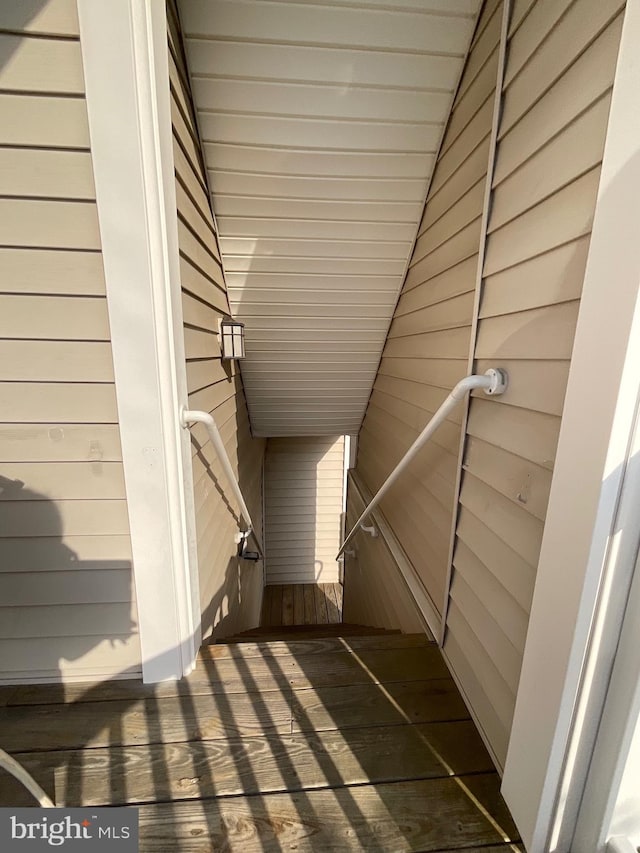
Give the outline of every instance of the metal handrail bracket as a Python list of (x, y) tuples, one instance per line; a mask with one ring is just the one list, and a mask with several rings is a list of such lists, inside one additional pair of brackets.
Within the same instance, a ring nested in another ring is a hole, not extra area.
[(343, 551), (359, 530), (366, 519), (403, 472), (409, 465), (424, 445), (432, 436), (448, 415), (465, 396), (473, 390), (482, 389), (488, 396), (497, 396), (503, 394), (507, 388), (508, 378), (506, 371), (499, 368), (491, 368), (483, 375), (471, 375), (464, 378), (456, 385), (376, 493), (344, 540), (337, 555), (337, 559), (342, 555)]
[(183, 428), (187, 428), (194, 423), (202, 423), (206, 428), (210, 439), (240, 507), (241, 514), (248, 528), (254, 539), (261, 558), (264, 558), (263, 546), (254, 526), (246, 503), (239, 484), (223, 443), (220, 433), (213, 417), (210, 413), (198, 410), (190, 410), (183, 408), (180, 414), (180, 422)]

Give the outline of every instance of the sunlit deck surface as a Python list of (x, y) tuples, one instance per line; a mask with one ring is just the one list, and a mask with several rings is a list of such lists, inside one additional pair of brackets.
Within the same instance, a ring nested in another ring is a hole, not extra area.
[[(196, 671), (180, 682), (151, 685), (119, 680), (97, 685), (23, 686), (0, 689), (0, 743), (23, 763), (59, 805), (139, 805), (142, 851), (378, 851), (382, 853), (459, 850), (492, 853), (524, 849), (510, 842), (517, 835), (499, 792), (499, 779), (436, 648), (421, 636), (381, 634), (373, 636), (241, 643), (203, 646)], [(3, 805), (33, 805), (25, 792), (4, 773), (0, 779), (0, 800)]]

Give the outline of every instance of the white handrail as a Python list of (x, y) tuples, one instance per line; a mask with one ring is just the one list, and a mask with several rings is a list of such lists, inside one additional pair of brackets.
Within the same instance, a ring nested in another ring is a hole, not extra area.
[(182, 409), (180, 417), (181, 425), (186, 429), (193, 423), (203, 423), (207, 429), (210, 439), (240, 507), (241, 513), (248, 527), (248, 531), (253, 535), (260, 557), (264, 559), (264, 552), (260, 538), (255, 529), (247, 506), (217, 426), (211, 414), (204, 411)]
[(508, 378), (505, 370), (497, 368), (491, 368), (483, 375), (471, 375), (464, 378), (457, 384), (442, 404), (393, 470), (378, 490), (345, 539), (337, 555), (336, 560), (340, 557), (346, 547), (361, 527), (362, 523), (376, 506), (421, 449), (426, 442), (446, 418), (449, 413), (470, 391), (482, 388), (487, 395), (496, 396), (502, 394), (506, 390)]

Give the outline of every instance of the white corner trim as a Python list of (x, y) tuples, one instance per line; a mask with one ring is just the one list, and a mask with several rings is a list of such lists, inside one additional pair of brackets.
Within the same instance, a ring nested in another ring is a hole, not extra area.
[(640, 314), (638, 307), (640, 275), (640, 242), (636, 233), (640, 215), (640, 113), (637, 108), (637, 93), (640, 88), (640, 0), (629, 0), (624, 22), (591, 241), (541, 553), (502, 790), (529, 852), (567, 851), (584, 782), (584, 770), (574, 736), (588, 736), (598, 720), (584, 702), (584, 688), (598, 694), (609, 679), (605, 665), (590, 672), (590, 687), (584, 679), (594, 661), (586, 655), (591, 652), (609, 572), (627, 572), (615, 557), (619, 503), (625, 475), (629, 475), (628, 458), (640, 379)]
[(200, 643), (200, 626), (189, 436), (179, 425), (179, 408), (187, 396), (180, 296), (178, 247), (169, 86), (166, 11), (164, 0), (77, 0), (96, 193), (106, 281), (123, 460), (131, 535), (144, 681), (151, 682), (180, 677), (191, 669)]

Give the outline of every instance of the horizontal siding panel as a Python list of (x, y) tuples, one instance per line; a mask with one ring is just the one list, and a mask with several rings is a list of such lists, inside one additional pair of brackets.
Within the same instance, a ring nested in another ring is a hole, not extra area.
[(0, 574), (0, 599), (4, 602), (11, 600), (17, 607), (72, 604), (119, 603), (131, 602), (131, 573), (126, 570), (96, 569), (84, 573), (59, 571), (38, 573), (34, 579), (22, 573), (13, 574), (6, 573)]
[[(599, 164), (602, 160), (611, 95), (606, 94), (564, 130), (496, 187), (494, 192), (491, 226), (494, 230), (539, 203)], [(562, 170), (558, 169), (558, 162), (566, 164)], [(508, 140), (503, 140), (502, 147), (506, 146)]]
[(405, 282), (404, 291), (423, 284), (433, 277), (455, 266), (465, 259), (478, 255), (480, 236), (480, 217), (464, 227), (426, 257), (418, 261), (410, 267)]
[[(396, 280), (393, 276), (381, 275), (370, 276), (364, 275), (315, 275), (309, 274), (301, 276), (290, 273), (228, 273), (227, 278), (227, 283), (230, 290), (243, 288), (249, 286), (256, 289), (264, 287), (272, 289), (284, 290), (288, 288), (298, 290), (309, 289), (324, 290), (334, 290), (349, 289), (353, 291), (392, 291)], [(346, 322), (353, 324), (353, 319), (345, 318)], [(291, 317), (291, 323), (295, 322), (296, 317)]]
[(504, 496), (468, 472), (463, 477), (460, 499), (461, 504), (486, 524), (488, 528), (503, 538), (504, 542), (532, 566), (537, 566), (543, 527), (542, 523)]
[[(400, 380), (380, 375), (376, 379), (371, 398), (371, 403), (388, 410), (390, 414), (401, 413), (404, 420), (409, 424), (413, 420), (416, 428), (421, 428), (444, 401), (449, 393), (447, 389), (433, 387), (426, 384), (415, 385), (405, 380)], [(455, 409), (447, 416), (446, 420), (459, 424), (462, 417), (460, 409)]]
[(228, 236), (245, 236), (257, 238), (267, 237), (288, 239), (292, 234), (299, 238), (308, 238), (370, 240), (396, 240), (411, 241), (415, 233), (415, 223), (371, 222), (320, 220), (303, 221), (278, 217), (257, 217), (249, 216), (231, 217), (217, 216), (217, 221), (222, 233)]
[[(139, 635), (129, 633), (123, 636), (114, 636), (97, 643), (95, 636), (50, 638), (47, 644), (47, 655), (53, 666), (47, 669), (42, 656), (42, 638), (4, 640), (0, 647), (0, 669), (12, 683), (28, 682), (35, 680), (58, 681), (82, 680), (87, 681), (105, 681), (111, 678), (121, 678), (126, 674), (132, 678), (141, 676)], [(35, 670), (31, 667), (35, 659), (44, 668)]]
[(84, 571), (88, 569), (109, 567), (124, 569), (131, 566), (131, 542), (128, 534), (65, 535), (61, 542), (60, 532), (55, 536), (47, 536), (23, 538), (16, 537), (0, 538), (0, 572), (30, 572)]
[[(509, 378), (509, 386), (500, 399), (499, 405), (510, 405), (552, 415), (561, 415), (565, 397), (569, 368), (569, 361), (547, 361), (500, 359), (501, 367), (507, 371)], [(495, 359), (479, 360), (476, 365), (477, 372), (482, 373), (495, 365)], [(472, 392), (473, 400), (484, 392)]]
[(431, 172), (434, 158), (418, 154), (383, 152), (356, 152), (295, 149), (288, 147), (282, 148), (244, 144), (204, 143), (204, 151), (208, 162), (215, 163), (217, 169), (257, 173), (268, 175), (282, 175), (320, 177), (415, 179), (427, 180)]
[[(492, 233), (489, 238), (484, 269), (485, 275), (489, 275), (571, 241), (590, 232), (601, 169), (595, 168), (574, 182), (513, 221)], [(494, 208), (495, 214), (499, 217), (499, 210)]]
[(131, 607), (123, 607), (123, 603), (96, 603), (90, 602), (79, 608), (70, 604), (50, 605), (45, 608), (29, 606), (20, 606), (0, 608), (0, 639), (71, 637), (78, 636), (103, 638), (108, 635), (115, 635), (125, 636), (129, 633), (137, 632), (131, 617)]
[(112, 358), (110, 342), (30, 340), (0, 340), (0, 381), (104, 382), (113, 383), (114, 379)]
[(480, 181), (485, 181), (489, 151), (489, 132), (458, 168), (445, 180), (439, 190), (429, 195), (429, 203), (425, 209), (419, 232), (421, 234), (443, 216), (467, 193)]
[(0, 383), (0, 409), (3, 413), (3, 420), (8, 423), (47, 423), (52, 421), (62, 423), (117, 423), (117, 412), (114, 386), (109, 384), (69, 383), (50, 384), (44, 382), (14, 383)]
[(542, 521), (545, 520), (551, 482), (551, 473), (546, 469), (494, 445), (476, 438), (469, 438), (466, 444), (463, 468), (513, 501), (520, 507)]
[(211, 73), (211, 67), (215, 68), (220, 77), (254, 78), (313, 83), (319, 80), (344, 86), (346, 75), (351, 85), (384, 86), (415, 88), (424, 87), (424, 81), (428, 79), (433, 88), (453, 91), (459, 74), (460, 58), (443, 55), (440, 51), (420, 54), (405, 53), (400, 64), (395, 55), (382, 51), (349, 49), (349, 47), (323, 46), (309, 46), (238, 41), (232, 42), (210, 36), (205, 39), (186, 39), (186, 46), (191, 72), (194, 76)]
[(217, 334), (212, 331), (210, 332), (199, 329), (185, 328), (184, 332), (186, 357), (188, 360), (193, 359), (219, 359), (221, 352)]
[[(512, 644), (495, 619), (488, 613), (483, 604), (464, 580), (461, 574), (457, 572), (451, 587), (451, 602), (463, 616), (469, 626), (480, 642), (483, 650), (494, 664), (512, 695), (516, 695), (520, 673), (522, 650), (518, 651)], [(455, 633), (455, 615), (452, 615), (450, 630)]]
[(114, 424), (108, 425), (12, 424), (0, 424), (0, 462), (18, 462), (22, 463), (43, 462), (112, 462), (121, 461), (122, 457), (118, 426)]
[(2, 283), (0, 290), (7, 293), (42, 293), (92, 296), (105, 294), (105, 287), (102, 255), (98, 252), (47, 250), (28, 248), (0, 248), (0, 279)]
[(405, 49), (429, 52), (461, 54), (465, 50), (473, 25), (473, 17), (471, 11), (467, 16), (453, 19), (427, 13), (416, 14), (405, 11), (392, 15), (386, 10), (375, 10), (370, 8), (327, 7), (279, 3), (266, 5), (242, 0), (218, 0), (214, 6), (193, 0), (182, 4), (183, 24), (186, 37), (216, 35), (227, 39), (290, 42), (307, 42), (313, 33), (313, 44), (352, 47)]
[(483, 519), (477, 516), (473, 512), (463, 505), (460, 510), (457, 529), (458, 540), (466, 545), (468, 549), (486, 568), (517, 603), (524, 612), (529, 613), (535, 580), (535, 565), (530, 564), (485, 524)]
[(21, 247), (97, 250), (101, 248), (96, 207), (94, 202), (71, 202), (24, 199), (8, 199), (0, 198), (0, 219), (3, 245)]
[(0, 336), (7, 338), (25, 338), (55, 340), (85, 340), (106, 341), (110, 340), (110, 335), (106, 299), (99, 297), (74, 297), (47, 295), (0, 295)]
[(422, 209), (421, 202), (403, 202), (339, 201), (320, 199), (309, 199), (267, 198), (252, 196), (232, 195), (217, 195), (216, 200), (216, 210), (220, 210), (220, 216), (250, 217), (260, 216), (290, 219), (299, 217), (306, 219), (333, 219), (349, 221), (417, 222)]
[[(479, 603), (484, 607), (488, 615), (504, 633), (513, 649), (521, 657), (517, 661), (517, 672), (519, 673), (525, 643), (528, 624), (528, 613), (518, 605), (510, 594), (469, 548), (458, 538), (454, 558), (454, 563), (456, 570), (456, 583), (460, 582), (471, 590)], [(479, 609), (477, 603), (474, 608)]]
[(452, 602), (450, 608), (448, 620), (448, 629), (449, 635), (455, 637), (468, 661), (472, 667), (488, 696), (499, 720), (505, 731), (509, 732), (515, 704), (515, 693), (505, 679), (503, 673), (489, 655), (477, 634), (472, 628), (460, 609)]
[(240, 237), (227, 237), (220, 241), (227, 269), (234, 259), (255, 256), (261, 257), (276, 256), (288, 258), (300, 257), (305, 258), (332, 258), (337, 247), (343, 260), (351, 259), (382, 260), (395, 260), (405, 262), (407, 243), (402, 241), (372, 241), (342, 240), (338, 241), (314, 239), (310, 240), (298, 238), (283, 239)]
[(60, 198), (78, 200), (95, 200), (95, 192), (91, 156), (89, 152), (4, 148), (0, 152), (0, 179), (2, 183), (3, 195), (12, 196)]
[(449, 92), (387, 90), (353, 87), (347, 89), (333, 85), (275, 82), (260, 80), (215, 79), (204, 77), (194, 77), (193, 82), (194, 95), (200, 111), (227, 112), (243, 112), (251, 114), (263, 114), (267, 103), (271, 114), (298, 117), (320, 115), (336, 118), (405, 121), (411, 122), (416, 114), (438, 114), (445, 120), (451, 98)]
[(501, 721), (485, 691), (485, 687), (481, 680), (481, 674), (475, 671), (474, 666), (469, 660), (465, 648), (461, 648), (455, 635), (450, 634), (446, 637), (443, 651), (444, 655), (462, 688), (463, 697), (467, 705), (473, 709), (475, 721), (491, 746), (499, 769), (503, 768), (506, 757), (509, 738), (509, 731)]
[(493, 402), (479, 397), (473, 400), (470, 410), (467, 428), (468, 435), (473, 436), (517, 455), (549, 470), (553, 468), (559, 432), (560, 420), (557, 416), (522, 409), (507, 405), (495, 406)]
[(522, 20), (517, 32), (512, 32), (509, 41), (511, 54), (509, 63), (505, 70), (504, 78), (506, 86), (513, 80), (556, 26), (572, 4), (572, 0), (557, 0), (552, 6), (542, 3), (535, 3), (530, 7), (529, 14)]
[(197, 297), (210, 305), (221, 313), (228, 313), (228, 301), (224, 284), (217, 281), (213, 281), (205, 275), (187, 259), (180, 257), (180, 276), (183, 292), (187, 292)]
[(330, 150), (373, 151), (381, 150), (435, 153), (439, 141), (438, 124), (409, 124), (338, 120), (266, 116), (236, 115), (232, 113), (200, 113), (200, 128), (204, 142), (254, 144), (264, 144), (268, 146), (292, 146), (298, 148), (318, 148), (319, 134), (327, 132), (325, 148)]
[[(245, 256), (232, 256), (225, 259), (226, 272), (269, 273), (287, 274), (292, 273), (297, 275), (316, 274), (338, 275), (343, 274), (370, 275), (375, 276), (380, 275), (399, 276), (404, 270), (403, 260), (365, 259), (346, 258), (341, 260), (333, 258), (270, 256), (257, 253)], [(350, 294), (345, 294), (346, 299), (354, 299)], [(243, 289), (239, 294), (242, 299)]]
[(525, 358), (543, 360), (553, 360), (570, 359), (573, 347), (573, 341), (579, 306), (577, 300), (553, 306), (548, 306), (496, 317), (485, 318), (479, 326), (476, 347), (476, 357), (481, 359), (500, 358)]
[(426, 331), (422, 334), (412, 334), (390, 338), (382, 359), (410, 358), (418, 360), (431, 361), (435, 359), (457, 359), (466, 360), (470, 336), (468, 327), (460, 327), (441, 330)]
[(129, 533), (126, 502), (122, 500), (58, 500), (54, 507), (50, 501), (28, 500), (26, 501), (7, 501), (3, 503), (3, 511), (0, 520), (0, 537), (60, 537), (63, 530), (66, 536), (121, 535)]
[(49, 0), (38, 8), (29, 8), (29, 14), (25, 14), (25, 10), (22, 4), (8, 4), (2, 12), (2, 24), (4, 30), (42, 35), (79, 36), (79, 26), (76, 2), (72, 0)]
[(466, 293), (420, 310), (395, 318), (390, 329), (389, 338), (418, 335), (422, 332), (428, 332), (440, 330), (449, 330), (469, 325), (475, 297), (474, 293)]
[(79, 95), (84, 93), (84, 81), (80, 46), (79, 41), (41, 38), (18, 35), (0, 34), (0, 50), (5, 58), (0, 73), (0, 89), (11, 91)]
[(97, 460), (89, 462), (45, 462), (29, 463), (21, 461), (16, 463), (3, 463), (3, 478), (14, 481), (10, 483), (3, 481), (0, 487), (0, 501), (33, 500), (44, 499), (48, 501), (62, 499), (88, 500), (101, 499), (125, 499), (124, 477), (121, 462), (106, 462)]
[(480, 309), (480, 318), (502, 315), (579, 299), (581, 294), (589, 244), (589, 235), (580, 238), (485, 279), (483, 286)]
[(6, 93), (0, 92), (0, 114), (3, 118), (0, 134), (0, 142), (4, 145), (31, 145), (46, 146), (50, 148), (75, 148), (89, 150), (89, 134), (86, 104), (84, 99), (55, 96), (36, 96), (32, 94)]
[(586, 109), (610, 89), (613, 80), (622, 24), (623, 15), (619, 15), (567, 70), (545, 94), (513, 127), (503, 133), (494, 174), (494, 181), (499, 184), (521, 164), (579, 116)]
[[(551, 31), (549, 35), (537, 48), (531, 59), (508, 87), (501, 120), (503, 129), (510, 128), (538, 99), (559, 78), (563, 75), (572, 63), (591, 43), (624, 6), (623, 0), (600, 0), (600, 2), (589, 4), (588, 15), (580, 4), (574, 4)], [(516, 60), (514, 54), (510, 53), (510, 64)]]
[(482, 215), (484, 196), (484, 181), (481, 177), (480, 180), (455, 202), (451, 206), (445, 213), (426, 230), (421, 229), (420, 234), (415, 246), (412, 264), (425, 257), (445, 242), (453, 235)]
[(209, 171), (212, 192), (220, 196), (227, 194), (253, 197), (299, 199), (378, 201), (398, 202), (407, 200), (422, 203), (424, 198), (425, 182), (424, 178), (412, 179), (393, 179), (326, 177), (301, 177), (285, 175), (270, 176), (253, 173), (215, 171)]

